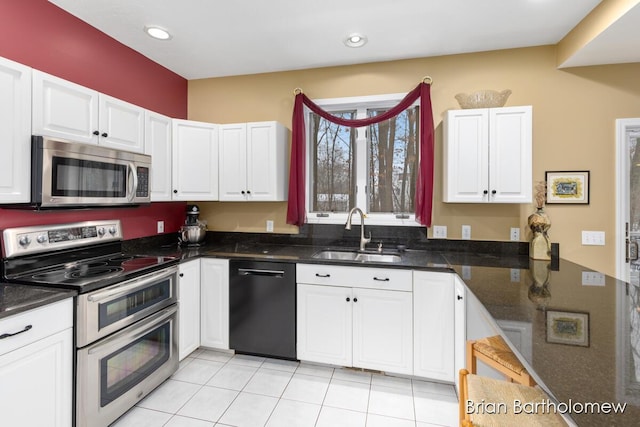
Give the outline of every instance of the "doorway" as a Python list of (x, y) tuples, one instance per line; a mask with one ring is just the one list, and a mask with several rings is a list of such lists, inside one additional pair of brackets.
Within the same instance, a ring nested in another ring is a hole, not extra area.
[(640, 242), (640, 118), (616, 119), (616, 136), (617, 158), (616, 164), (617, 178), (617, 212), (616, 241), (616, 277), (621, 280), (633, 282), (638, 285), (640, 278), (640, 262), (638, 255), (638, 246)]

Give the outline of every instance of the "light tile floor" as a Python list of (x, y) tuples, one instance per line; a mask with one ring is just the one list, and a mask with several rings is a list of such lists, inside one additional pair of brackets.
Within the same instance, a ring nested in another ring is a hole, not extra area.
[(264, 427), (406, 427), (457, 426), (457, 397), (453, 386), (417, 380), (323, 366), (198, 349), (181, 362), (179, 370), (168, 380), (114, 423), (111, 427)]

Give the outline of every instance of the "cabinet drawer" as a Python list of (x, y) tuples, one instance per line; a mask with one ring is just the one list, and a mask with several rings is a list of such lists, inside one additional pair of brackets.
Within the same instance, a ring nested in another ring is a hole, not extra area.
[(335, 286), (378, 289), (408, 291), (412, 291), (412, 271), (410, 270), (343, 266), (316, 264), (297, 264), (297, 283), (317, 284)]
[(22, 331), (29, 326), (31, 327), (26, 331), (0, 340), (0, 355), (2, 355), (19, 348), (66, 329), (73, 327), (73, 310), (72, 297), (64, 300), (15, 315), (0, 321), (0, 336), (7, 333), (11, 334)]

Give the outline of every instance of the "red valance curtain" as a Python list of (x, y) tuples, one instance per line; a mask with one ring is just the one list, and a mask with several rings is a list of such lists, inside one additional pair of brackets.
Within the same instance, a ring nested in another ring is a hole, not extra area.
[(300, 226), (304, 223), (306, 218), (305, 205), (305, 167), (306, 149), (304, 115), (304, 109), (305, 105), (312, 111), (330, 122), (349, 127), (359, 127), (366, 126), (384, 121), (396, 116), (404, 111), (420, 97), (420, 160), (416, 192), (416, 219), (420, 224), (430, 227), (431, 223), (433, 187), (434, 153), (434, 136), (433, 117), (430, 93), (430, 84), (422, 82), (415, 89), (408, 93), (402, 101), (391, 109), (380, 115), (363, 119), (354, 120), (337, 117), (323, 110), (302, 92), (296, 94), (293, 113), (292, 126), (292, 146), (290, 164), (287, 223)]

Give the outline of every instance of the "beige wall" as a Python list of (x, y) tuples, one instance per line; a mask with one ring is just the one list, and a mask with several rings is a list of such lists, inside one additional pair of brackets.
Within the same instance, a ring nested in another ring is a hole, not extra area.
[[(526, 228), (527, 216), (534, 211), (533, 205), (498, 205), (446, 204), (442, 202), (442, 117), (446, 110), (459, 108), (454, 98), (455, 93), (486, 89), (511, 89), (513, 93), (506, 106), (533, 105), (533, 181), (543, 180), (545, 170), (591, 170), (591, 205), (549, 205), (546, 209), (552, 221), (550, 240), (560, 243), (561, 257), (613, 275), (615, 266), (615, 118), (640, 117), (640, 63), (557, 70), (555, 46), (538, 47), (369, 64), (189, 81), (188, 119), (222, 123), (269, 120), (277, 120), (290, 128), (294, 89), (300, 86), (311, 99), (407, 92), (415, 87), (426, 74), (433, 77), (432, 98), (436, 131), (436, 185), (434, 199), (433, 224), (448, 226), (449, 239), (460, 239), (462, 223), (471, 225), (473, 240), (509, 240), (509, 227), (520, 226), (523, 242), (529, 238)], [(275, 220), (275, 232), (294, 233), (298, 230), (285, 224), (286, 203), (249, 204), (212, 202), (199, 204), (211, 230), (263, 231), (266, 218)], [(601, 230), (606, 232), (606, 247), (581, 246), (581, 230)]]

